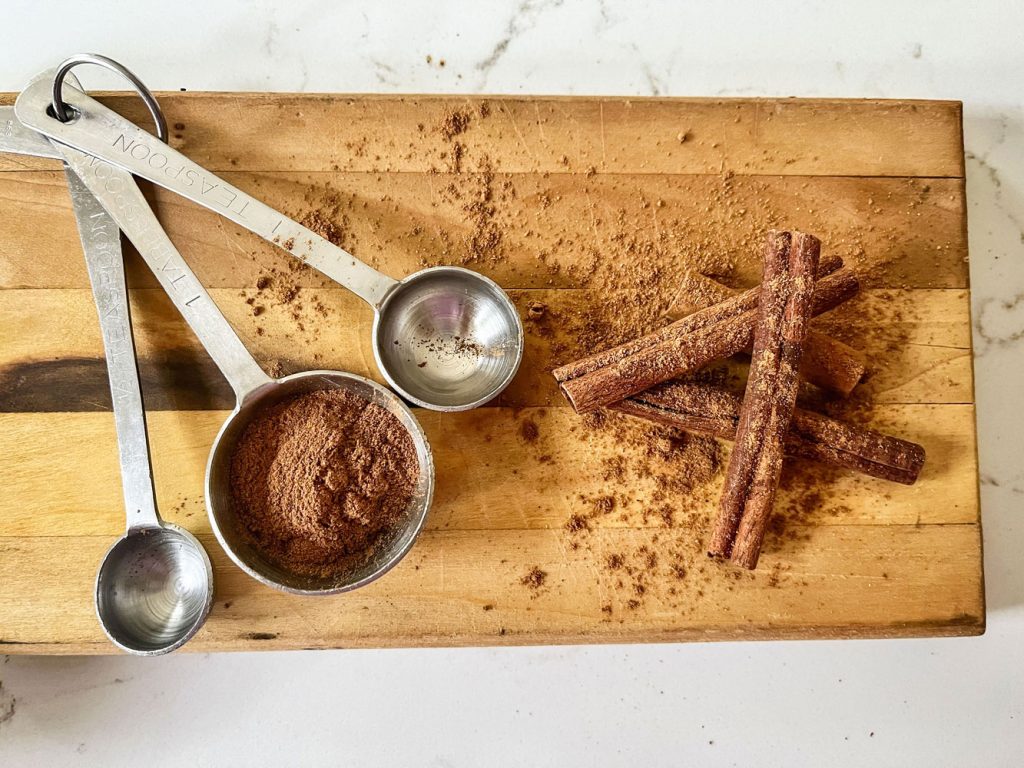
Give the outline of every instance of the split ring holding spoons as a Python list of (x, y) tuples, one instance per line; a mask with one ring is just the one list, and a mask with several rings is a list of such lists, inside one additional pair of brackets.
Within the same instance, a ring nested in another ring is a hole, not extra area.
[(68, 58), (57, 67), (52, 82), (52, 102), (51, 107), (54, 117), (62, 123), (70, 122), (75, 116), (67, 110), (69, 106), (63, 99), (63, 87), (65, 79), (74, 67), (84, 64), (90, 64), (102, 67), (119, 75), (129, 82), (148, 108), (156, 127), (156, 134), (160, 141), (167, 143), (168, 131), (166, 119), (154, 95), (141, 79), (126, 67), (113, 59), (99, 54), (81, 53)]

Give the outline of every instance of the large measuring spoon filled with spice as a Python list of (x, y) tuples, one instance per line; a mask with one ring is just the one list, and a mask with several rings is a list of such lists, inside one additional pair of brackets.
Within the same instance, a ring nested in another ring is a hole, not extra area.
[(393, 392), (363, 377), (338, 371), (310, 371), (272, 380), (256, 363), (167, 236), (129, 173), (77, 150), (54, 142), (68, 165), (129, 238), (233, 388), (238, 403), (215, 438), (206, 468), (206, 502), (213, 531), (232, 560), (252, 577), (272, 587), (297, 594), (327, 594), (350, 590), (373, 581), (395, 565), (411, 547), (423, 524), (432, 498), (434, 472), (431, 453), (424, 432), (408, 408)]
[(388, 383), (405, 398), (421, 406), (440, 411), (459, 411), (474, 408), (494, 398), (510, 383), (520, 364), (523, 348), (523, 328), (516, 309), (502, 289), (487, 277), (463, 268), (441, 266), (425, 269), (396, 282), (307, 228), (223, 180), (75, 88), (61, 88), (64, 75), (74, 64), (99, 58), (85, 55), (69, 59), (57, 72), (50, 89), (47, 82), (32, 83), (20, 96), (15, 107), (20, 120), (43, 134), (116, 165), (210, 209), (280, 247), (364, 299), (374, 309), (373, 347), (376, 363)]

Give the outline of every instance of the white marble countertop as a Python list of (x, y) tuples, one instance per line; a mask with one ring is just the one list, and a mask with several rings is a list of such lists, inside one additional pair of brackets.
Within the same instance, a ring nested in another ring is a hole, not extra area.
[[(7, 0), (0, 90), (18, 90), (30, 75), (73, 52), (92, 49), (126, 62), (155, 88), (205, 90), (558, 93), (629, 95), (782, 95), (961, 99), (964, 104), (989, 629), (973, 639), (464, 650), (378, 651), (71, 659), (7, 657), (0, 664), (0, 765), (428, 765), (432, 766), (541, 765), (1021, 765), (1024, 760), (1024, 529), (1019, 509), (1024, 496), (1020, 435), (1024, 433), (1024, 410), (1017, 412), (1024, 381), (1024, 4), (1013, 2), (774, 2), (574, 2), (570, 0), (377, 3), (244, 0), (203, 4), (105, 0), (83, 3)], [(100, 73), (82, 72), (90, 88), (105, 83)]]

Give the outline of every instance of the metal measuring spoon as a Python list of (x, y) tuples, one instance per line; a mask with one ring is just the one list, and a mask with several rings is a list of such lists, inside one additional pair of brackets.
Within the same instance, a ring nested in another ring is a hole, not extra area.
[(24, 90), (16, 102), (16, 113), (22, 122), (47, 136), (116, 165), (206, 207), (284, 249), (361, 297), (374, 309), (373, 346), (377, 366), (394, 389), (417, 405), (441, 411), (459, 411), (474, 408), (495, 397), (509, 384), (518, 369), (523, 353), (523, 327), (513, 304), (498, 284), (477, 273), (457, 267), (432, 267), (397, 281), (377, 271), (327, 240), (208, 171), (77, 89), (63, 88), (63, 101), (74, 115), (67, 123), (54, 116), (53, 94), (62, 94), (60, 78), (54, 79), (53, 86), (41, 79)]
[(214, 590), (212, 565), (202, 544), (187, 530), (162, 520), (157, 512), (145, 420), (133, 342), (119, 232), (115, 224), (70, 169), (66, 174), (100, 322), (112, 397), (127, 518), (127, 532), (107, 551), (96, 578), (95, 601), (98, 618), (109, 639), (122, 649), (139, 655), (156, 655), (173, 651), (189, 640), (205, 622), (211, 608)]
[[(422, 528), (432, 499), (434, 480), (432, 456), (426, 437), (409, 408), (392, 391), (355, 374), (333, 371), (309, 371), (274, 380), (267, 375), (254, 360), (161, 227), (130, 173), (82, 152), (54, 142), (67, 164), (134, 245), (236, 393), (237, 404), (215, 439), (207, 465), (206, 501), (212, 528), (222, 546), (236, 564), (259, 582), (289, 592), (300, 594), (330, 594), (354, 589), (378, 578), (399, 562), (411, 547)], [(353, 564), (348, 572), (329, 577), (315, 577), (291, 573), (267, 561), (243, 536), (231, 496), (229, 477), (230, 460), (239, 438), (256, 414), (269, 405), (296, 394), (325, 389), (344, 389), (395, 414), (414, 442), (420, 471), (415, 492), (403, 519), (387, 539), (379, 541), (367, 561)]]
[[(210, 610), (214, 591), (212, 566), (204, 547), (187, 530), (163, 521), (158, 514), (149, 455), (147, 433), (133, 340), (118, 227), (70, 169), (66, 175), (100, 323), (111, 391), (127, 520), (127, 532), (107, 551), (96, 577), (95, 602), (98, 619), (109, 639), (122, 650), (139, 655), (157, 655), (173, 651), (189, 640), (202, 626)], [(0, 108), (0, 123), (5, 127), (0, 138), (0, 151), (63, 159), (47, 139), (19, 124), (10, 107)]]

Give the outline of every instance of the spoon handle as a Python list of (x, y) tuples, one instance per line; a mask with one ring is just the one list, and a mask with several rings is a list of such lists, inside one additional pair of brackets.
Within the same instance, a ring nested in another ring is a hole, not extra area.
[[(145, 418), (132, 333), (119, 229), (73, 172), (66, 170), (66, 176), (99, 319), (110, 385), (128, 531), (158, 526), (160, 522), (155, 497)], [(45, 137), (24, 127), (16, 118), (11, 107), (1, 107), (0, 112), (0, 151), (63, 160), (61, 152)], [(78, 86), (78, 80), (69, 74), (67, 81), (73, 88)]]
[(237, 335), (168, 237), (136, 183), (129, 173), (72, 148), (55, 143), (71, 170), (132, 242), (174, 304), (232, 387), (240, 404), (251, 393), (272, 381), (248, 352)]
[(77, 89), (66, 88), (64, 100), (78, 113), (74, 120), (63, 123), (45, 113), (52, 97), (45, 78), (39, 78), (23, 91), (16, 102), (16, 114), (24, 124), (56, 140), (129, 171), (215, 212), (289, 252), (297, 258), (347, 288), (377, 309), (397, 283), (301, 224), (279, 212), (200, 166), (158, 139)]
[(133, 339), (124, 268), (118, 227), (70, 168), (66, 174), (93, 295), (98, 312), (112, 399), (128, 531), (159, 526), (148, 444), (146, 424)]

